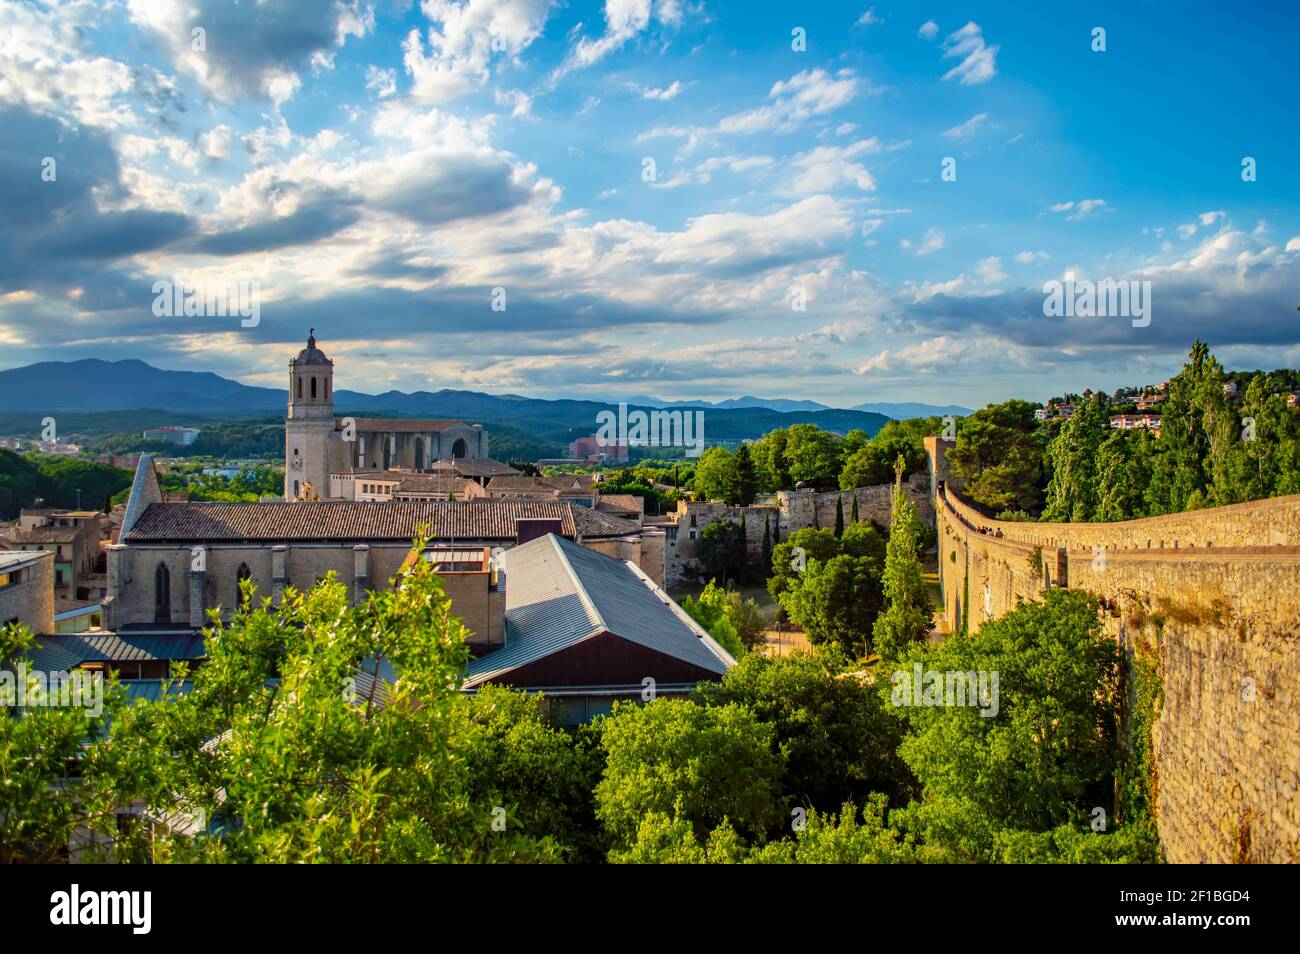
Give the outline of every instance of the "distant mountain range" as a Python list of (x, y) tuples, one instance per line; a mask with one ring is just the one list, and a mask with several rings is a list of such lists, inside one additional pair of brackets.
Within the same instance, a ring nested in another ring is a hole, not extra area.
[[(24, 434), (32, 428), (29, 417), (58, 413), (101, 412), (154, 409), (170, 413), (177, 423), (283, 414), (288, 399), (286, 390), (245, 385), (210, 372), (160, 370), (140, 360), (110, 361), (87, 359), (71, 362), (46, 362), (0, 372), (0, 417), (6, 425), (20, 418)], [(559, 445), (597, 430), (597, 412), (611, 407), (611, 402), (584, 400), (553, 400), (446, 389), (435, 392), (386, 392), (375, 395), (341, 389), (334, 392), (337, 413), (385, 417), (455, 418), (507, 427)], [(890, 408), (904, 416), (967, 412), (963, 409), (939, 408), (919, 404), (869, 405), (840, 410), (809, 401), (767, 400), (747, 396), (724, 402), (664, 402), (649, 398), (634, 398), (626, 403), (634, 407), (688, 407), (706, 410), (705, 437), (708, 441), (736, 441), (758, 437), (770, 430), (796, 423), (811, 423), (842, 434), (855, 427), (875, 435), (891, 415), (875, 408)]]
[[(666, 408), (683, 407), (714, 409), (765, 408), (785, 413), (800, 411), (822, 411), (836, 409), (815, 401), (780, 399), (767, 399), (748, 395), (718, 402), (698, 401), (669, 401), (647, 396), (637, 396), (627, 402), (641, 406)], [(899, 403), (877, 402), (855, 405), (847, 409), (881, 414), (887, 417), (898, 419), (947, 415), (964, 416), (973, 413), (970, 409), (955, 405), (940, 406), (921, 403)]]

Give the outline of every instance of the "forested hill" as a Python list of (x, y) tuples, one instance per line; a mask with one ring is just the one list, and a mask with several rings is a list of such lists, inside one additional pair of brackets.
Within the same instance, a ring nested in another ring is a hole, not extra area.
[[(133, 411), (139, 409), (167, 410), (181, 424), (185, 415), (202, 415), (203, 419), (263, 417), (262, 412), (283, 414), (288, 399), (286, 390), (252, 387), (209, 373), (160, 370), (140, 361), (111, 362), (92, 359), (73, 362), (49, 362), (0, 372), (0, 407), (9, 411), (3, 432), (39, 434), (41, 418), (71, 412)], [(597, 414), (612, 407), (608, 402), (584, 400), (551, 400), (450, 389), (410, 393), (391, 391), (375, 395), (342, 389), (335, 392), (336, 413), (383, 417), (451, 418), (511, 428), (543, 443), (562, 444), (597, 430)], [(736, 441), (756, 438), (775, 428), (806, 422), (841, 433), (857, 428), (874, 435), (889, 418), (876, 412), (833, 409), (784, 412), (765, 407), (722, 408), (705, 407), (705, 441)], [(31, 421), (20, 420), (25, 413)]]

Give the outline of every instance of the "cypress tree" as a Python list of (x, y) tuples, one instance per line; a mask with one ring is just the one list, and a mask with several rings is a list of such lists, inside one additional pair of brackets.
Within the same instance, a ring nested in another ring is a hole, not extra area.
[(901, 489), (901, 472), (893, 494), (893, 503), (883, 576), (883, 587), (888, 606), (875, 620), (872, 636), (873, 649), (883, 658), (895, 658), (910, 643), (924, 638), (931, 629), (933, 612), (917, 551), (923, 533), (914, 504)]
[(842, 536), (844, 531), (844, 512), (842, 498), (842, 494), (837, 497), (836, 513), (834, 529), (834, 535), (838, 538)]

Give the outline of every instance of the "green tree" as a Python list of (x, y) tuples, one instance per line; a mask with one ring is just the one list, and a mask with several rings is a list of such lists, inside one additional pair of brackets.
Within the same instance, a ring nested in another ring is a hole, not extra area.
[(792, 620), (801, 627), (813, 644), (836, 643), (847, 652), (859, 655), (867, 651), (872, 624), (882, 607), (881, 564), (871, 558), (840, 555), (823, 562), (810, 558), (804, 572), (793, 579), (788, 587), (779, 597), (780, 604)]
[(906, 647), (925, 638), (932, 629), (933, 610), (918, 555), (923, 529), (917, 516), (915, 505), (897, 485), (894, 491), (891, 521), (882, 579), (882, 586), (886, 607), (874, 621), (872, 632), (873, 649), (884, 659), (894, 658)]
[(735, 506), (751, 506), (758, 491), (759, 480), (755, 463), (748, 444), (742, 443), (734, 454), (735, 492), (730, 498), (724, 498), (728, 504)]
[[(123, 712), (126, 696), (116, 683), (70, 685), (65, 696), (46, 694), (46, 685), (31, 673), (28, 652), (35, 640), (25, 626), (10, 624), (0, 626), (0, 782), (0, 865), (28, 861), (53, 862), (70, 846), (89, 853), (92, 861), (98, 844), (107, 844), (116, 832), (114, 814), (102, 812), (79, 795), (82, 759), (93, 758), (99, 778), (111, 778), (126, 770), (120, 760), (104, 759), (100, 738), (111, 719)], [(48, 699), (58, 705), (39, 704)]]
[(966, 418), (957, 433), (956, 446), (949, 452), (948, 461), (952, 475), (965, 481), (963, 494), (996, 512), (1006, 510), (1036, 511), (1040, 500), (1043, 472), (1043, 449), (1033, 414), (1034, 405), (1019, 399), (991, 405)]
[[(473, 785), (455, 731), (461, 698), (456, 685), (467, 659), (466, 634), (429, 563), (417, 561), (394, 589), (372, 593), (366, 603), (351, 606), (347, 588), (329, 578), (307, 594), (287, 590), (281, 606), (245, 605), (228, 624), (215, 623), (206, 633), (206, 663), (192, 672), (190, 692), (155, 703), (137, 703), (113, 718), (110, 735), (88, 764), (86, 798), (103, 807), (143, 802), (167, 818), (192, 820), (198, 834), (159, 830), (145, 844), (154, 861), (355, 862), (558, 861), (563, 851), (550, 835), (538, 837), (521, 831), (521, 822), (472, 797)], [(130, 764), (136, 770), (100, 783), (93, 770), (100, 760)]]
[(743, 579), (746, 574), (748, 560), (745, 532), (741, 525), (729, 520), (719, 520), (709, 524), (700, 532), (697, 549), (697, 558), (704, 577), (716, 579), (725, 583), (730, 580)]
[(786, 455), (789, 433), (786, 428), (777, 428), (765, 434), (752, 445), (751, 453), (755, 464), (761, 489), (770, 492), (783, 489), (791, 489), (794, 485)]
[[(1118, 747), (1115, 717), (1119, 703), (1119, 658), (1115, 644), (1103, 634), (1095, 600), (1083, 592), (1053, 589), (1039, 602), (1024, 604), (1002, 618), (984, 623), (975, 634), (934, 645), (915, 642), (900, 658), (889, 695), (911, 728), (899, 751), (924, 788), (924, 797), (899, 819), (927, 842), (944, 844), (965, 860), (992, 860), (997, 832), (1008, 829), (1044, 832), (1066, 823), (1083, 824), (1092, 806), (1102, 806), (1113, 817), (1113, 781)], [(996, 673), (998, 687), (977, 705), (918, 704), (899, 688), (911, 684), (915, 665), (925, 673), (986, 673), (988, 689)]]
[(734, 455), (724, 448), (715, 446), (704, 451), (696, 465), (694, 479), (694, 488), (696, 496), (701, 500), (730, 501), (737, 497), (739, 492), (736, 462)]
[(595, 790), (596, 814), (618, 847), (635, 843), (642, 820), (653, 813), (687, 822), (696, 838), (702, 838), (726, 820), (745, 837), (761, 839), (785, 817), (780, 788), (783, 765), (773, 746), (773, 727), (760, 722), (748, 709), (741, 705), (703, 706), (687, 700), (660, 698), (644, 705), (619, 702), (601, 726), (601, 743), (607, 757), (603, 775)]
[(767, 585), (768, 591), (776, 600), (803, 571), (808, 560), (827, 560), (840, 553), (840, 546), (832, 532), (813, 528), (803, 528), (791, 534), (788, 539), (775, 547), (772, 560), (772, 572)]
[(1095, 394), (1078, 406), (1073, 416), (1065, 422), (1049, 445), (1047, 455), (1053, 472), (1047, 489), (1043, 520), (1084, 522), (1096, 519), (1101, 491), (1097, 472), (1100, 447), (1109, 435), (1109, 406), (1104, 395)]
[(778, 657), (755, 653), (747, 656), (718, 683), (702, 683), (695, 693), (696, 700), (709, 705), (739, 704), (748, 708), (761, 722), (774, 727), (774, 743), (785, 764), (782, 788), (801, 807), (833, 812), (846, 800), (862, 801), (872, 792), (886, 793), (897, 802), (912, 790), (911, 774), (895, 753), (902, 739), (903, 724), (891, 707), (885, 705), (869, 673), (847, 673), (850, 661), (834, 646)]
[(728, 603), (728, 592), (719, 586), (711, 579), (698, 599), (688, 596), (683, 599), (680, 604), (683, 610), (712, 636), (733, 658), (738, 659), (745, 655), (747, 647), (740, 635), (736, 620)]
[(845, 527), (844, 511), (843, 506), (842, 495), (837, 495), (836, 512), (834, 531), (834, 535), (838, 538), (843, 535)]
[(802, 483), (815, 487), (831, 486), (836, 484), (840, 468), (840, 453), (837, 439), (834, 435), (811, 424), (795, 424), (789, 428), (785, 452), (789, 476), (795, 484)]

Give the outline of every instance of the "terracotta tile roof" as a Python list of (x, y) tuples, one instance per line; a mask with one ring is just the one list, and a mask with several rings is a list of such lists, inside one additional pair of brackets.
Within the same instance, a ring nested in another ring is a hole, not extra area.
[(449, 427), (457, 425), (470, 426), (459, 420), (399, 419), (373, 419), (355, 418), (355, 429), (360, 432), (399, 432), (403, 433), (410, 432), (419, 433), (438, 432)]
[(437, 501), (242, 503), (193, 502), (184, 504), (154, 503), (143, 513), (126, 538), (126, 542), (175, 541), (411, 540), (421, 526), (428, 525), (435, 539), (482, 540), (514, 540), (517, 519), (560, 519), (564, 536), (620, 536), (639, 532), (638, 524), (581, 506), (550, 501), (508, 500), (469, 500), (465, 501)]
[(80, 532), (77, 528), (40, 527), (29, 530), (19, 530), (13, 537), (13, 542), (17, 544), (26, 543), (73, 543), (78, 539)]
[(557, 492), (563, 494), (573, 494), (590, 495), (596, 488), (596, 480), (588, 475), (572, 475), (548, 477), (522, 476), (494, 476), (487, 486), (490, 491), (523, 492)]
[(509, 465), (490, 458), (468, 459), (441, 459), (430, 463), (429, 470), (437, 471), (451, 471), (465, 477), (477, 477), (501, 475), (516, 475), (521, 472)]
[(641, 512), (644, 507), (644, 498), (633, 494), (612, 494), (608, 495), (602, 495), (598, 504), (598, 509), (616, 512), (636, 511)]

